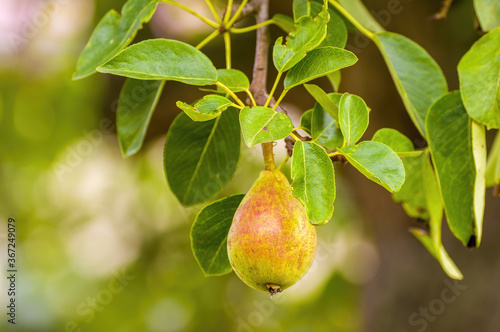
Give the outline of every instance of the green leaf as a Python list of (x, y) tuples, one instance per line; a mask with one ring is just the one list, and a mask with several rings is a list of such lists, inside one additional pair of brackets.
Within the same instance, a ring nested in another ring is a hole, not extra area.
[(206, 95), (192, 106), (183, 102), (179, 101), (176, 103), (177, 107), (184, 111), (193, 121), (208, 121), (213, 119), (217, 117), (233, 103), (228, 99), (218, 95)]
[(150, 81), (127, 79), (123, 87), (119, 98), (116, 118), (117, 126), (117, 134), (123, 156), (127, 157), (132, 155), (139, 151), (142, 146), (151, 118), (164, 86), (164, 81)]
[(311, 136), (314, 142), (324, 147), (331, 152), (337, 148), (341, 148), (344, 142), (344, 138), (340, 129), (338, 125), (334, 119), (329, 115), (319, 103), (317, 103), (314, 108), (312, 113), (311, 124)]
[(240, 152), (240, 134), (238, 126), (238, 114), (235, 109), (229, 109), (216, 119), (204, 122), (194, 122), (184, 113), (179, 114), (170, 127), (165, 144), (164, 155), (164, 167), (168, 184), (175, 195), (184, 206), (189, 206), (206, 201), (218, 194), (231, 180), (235, 172)]
[(367, 9), (361, 0), (337, 0), (347, 12), (351, 15), (366, 28), (371, 31), (377, 33), (385, 31), (383, 27), (379, 24)]
[(290, 119), (286, 114), (278, 112), (270, 108), (258, 106), (253, 108), (247, 107), (243, 108), (240, 112), (240, 120), (241, 130), (245, 141), (248, 147), (261, 143), (269, 142), (285, 138), (293, 131), (293, 125)]
[(300, 126), (304, 128), (302, 129), (307, 132), (309, 134), (311, 134), (311, 130), (312, 124), (311, 125), (313, 110), (314, 109), (310, 109), (302, 114), (300, 122)]
[(335, 198), (335, 181), (333, 164), (324, 149), (318, 145), (312, 142), (307, 142), (297, 141), (294, 146), (291, 170), (293, 193), (299, 198), (306, 208), (309, 220), (314, 224), (324, 224), (328, 222), (332, 215), (334, 209), (333, 205)]
[(369, 117), (369, 110), (363, 99), (358, 96), (346, 93), (345, 93), (340, 100), (339, 115), (339, 125), (344, 137), (346, 144), (344, 145), (351, 145), (356, 143), (362, 136), (368, 127)]
[(122, 9), (121, 15), (114, 10), (108, 12), (99, 23), (92, 34), (89, 41), (83, 50), (78, 60), (76, 71), (73, 75), (73, 79), (80, 79), (95, 73), (96, 68), (105, 63), (131, 42), (135, 36), (137, 30), (141, 29), (143, 23), (148, 23), (156, 9), (158, 0), (130, 0), (125, 3)]
[(456, 237), (465, 245), (479, 246), (481, 239), (485, 189), (485, 168), (486, 148), (484, 127), (478, 125), (469, 118), (460, 98), (460, 93), (457, 91), (447, 94), (434, 103), (429, 112), (426, 120), (427, 136), (438, 178), (448, 223), (451, 230)]
[(332, 87), (335, 92), (338, 92), (340, 86), (341, 80), (341, 71), (339, 70), (337, 71), (336, 71), (327, 75), (327, 77)]
[(307, 82), (319, 77), (325, 76), (338, 70), (352, 65), (357, 62), (357, 58), (353, 53), (339, 48), (331, 47), (320, 47), (311, 51), (295, 66), (288, 72), (284, 81), (284, 86), (287, 90), (299, 85)]
[(245, 195), (240, 194), (224, 198), (214, 202), (204, 207), (197, 216), (192, 226), (190, 235), (191, 237), (191, 245), (193, 253), (205, 276), (218, 276), (230, 273), (232, 269), (227, 252), (227, 237), (235, 213), (240, 203)]
[(158, 39), (150, 39), (131, 46), (127, 48), (119, 53), (105, 64), (97, 69), (99, 72), (106, 73), (138, 79), (151, 80), (171, 80), (198, 86), (215, 84), (217, 80), (217, 72), (210, 59), (201, 52), (190, 45), (176, 40)]
[(304, 84), (304, 86), (311, 95), (321, 106), (335, 121), (338, 121), (338, 108), (339, 102), (335, 103), (334, 102), (327, 93), (322, 90), (319, 86), (311, 84)]
[(327, 33), (325, 38), (319, 46), (321, 47), (325, 46), (329, 46), (343, 48), (346, 46), (348, 34), (347, 36), (347, 29), (345, 24), (341, 17), (335, 13), (332, 9), (329, 9), (330, 20), (328, 21), (327, 28)]
[(500, 184), (500, 131), (498, 131), (489, 155), (487, 164), (486, 169), (486, 187), (492, 187), (497, 184)]
[(404, 156), (400, 157), (404, 165), (406, 175), (404, 184), (399, 191), (392, 194), (392, 197), (394, 201), (401, 204), (408, 216), (425, 220), (429, 220), (429, 214), (427, 208), (425, 189), (423, 184), (422, 161), (424, 154), (421, 154), (417, 156)]
[(488, 31), (500, 26), (500, 2), (497, 0), (474, 0), (474, 7), (479, 21), (483, 30)]
[(450, 277), (454, 279), (461, 280), (464, 278), (460, 271), (448, 255), (445, 249), (441, 246), (439, 253), (439, 257), (430, 236), (422, 230), (415, 228), (409, 229), (413, 235), (421, 242), (432, 255), (434, 257), (439, 261), (443, 269), (447, 274)]
[[(242, 72), (238, 70), (234, 69), (221, 69), (217, 70), (218, 76), (217, 81), (221, 83), (228, 88), (233, 92), (237, 93), (249, 89), (250, 84), (248, 79), (246, 75)], [(217, 90), (222, 93), (225, 93), (225, 90), (220, 87), (217, 87)]]
[(385, 188), (392, 193), (399, 190), (403, 184), (405, 179), (405, 170), (402, 161), (394, 151), (386, 145), (382, 143), (370, 141), (366, 141), (356, 145), (351, 145), (345, 147), (339, 151), (353, 166), (369, 179)]
[(281, 37), (276, 40), (273, 50), (273, 59), (276, 69), (281, 72), (285, 72), (293, 67), (306, 56), (307, 53), (317, 47), (323, 40), (326, 36), (327, 30), (327, 23), (329, 19), (328, 10), (324, 9), (314, 18), (307, 16), (303, 16), (296, 21), (294, 30), (290, 32), (286, 39), (286, 44), (282, 44), (284, 38)]
[(375, 41), (383, 56), (408, 113), (413, 122), (424, 138), (425, 136), (425, 118), (428, 110), (435, 100), (447, 92), (447, 85), (446, 80), (439, 66), (429, 54), (424, 49), (414, 42), (403, 36), (394, 33), (384, 32), (375, 35)]
[(286, 15), (282, 14), (275, 14), (272, 18), (273, 23), (279, 27), (284, 31), (288, 33), (294, 29), (295, 27), (294, 20), (290, 17)]
[(461, 96), (466, 109), (471, 118), (478, 122), (483, 124), (490, 128), (500, 128), (500, 27), (490, 32), (477, 41), (463, 57), (458, 66)]
[(311, 14), (311, 10), (310, 5), (311, 7), (311, 2), (308, 0), (293, 0), (293, 13), (294, 19), (296, 22), (300, 18), (304, 16), (310, 16)]
[(377, 131), (373, 136), (372, 141), (375, 141), (386, 144), (388, 146), (397, 153), (404, 152), (409, 152), (414, 151), (414, 146), (410, 139), (398, 131), (394, 129), (388, 128), (384, 128)]

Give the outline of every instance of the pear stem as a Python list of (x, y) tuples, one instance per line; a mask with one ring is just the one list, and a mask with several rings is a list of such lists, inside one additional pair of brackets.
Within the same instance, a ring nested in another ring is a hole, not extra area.
[(263, 143), (262, 146), (263, 156), (264, 154), (264, 159), (265, 169), (271, 171), (275, 169), (276, 168), (274, 160), (273, 146), (273, 142), (269, 142), (267, 143)]

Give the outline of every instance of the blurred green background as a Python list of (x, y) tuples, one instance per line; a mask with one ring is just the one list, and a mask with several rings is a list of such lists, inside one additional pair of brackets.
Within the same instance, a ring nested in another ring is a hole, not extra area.
[[(180, 111), (174, 106), (177, 100), (192, 102), (202, 94), (195, 88), (169, 82), (154, 115), (143, 150), (133, 158), (121, 158), (114, 127), (117, 98), (124, 79), (100, 74), (80, 81), (70, 81), (79, 54), (97, 21), (111, 8), (120, 10), (123, 0), (0, 0), (0, 225), (2, 272), (6, 276), (7, 218), (16, 218), (18, 282), (16, 326), (6, 323), (7, 278), (0, 280), (1, 331), (291, 331), (382, 331), (500, 331), (500, 260), (500, 205), (488, 189), (483, 243), (475, 250), (464, 249), (444, 226), (444, 244), (466, 278), (453, 287), (439, 265), (407, 230), (410, 226), (425, 227), (422, 223), (409, 219), (384, 189), (367, 180), (349, 166), (336, 165), (337, 195), (334, 217), (329, 224), (318, 228), (318, 253), (313, 267), (300, 283), (271, 300), (268, 295), (248, 288), (234, 275), (205, 278), (192, 255), (189, 240), (190, 226), (201, 206), (183, 209), (168, 189), (162, 169), (162, 146), (170, 123)], [(366, 6), (375, 12), (386, 29), (402, 33), (424, 46), (443, 68), (451, 89), (459, 88), (455, 65), (480, 34), (475, 29), (472, 1), (455, 0), (446, 21), (428, 21), (428, 17), (439, 9), (439, 1), (400, 0), (401, 13), (387, 16), (386, 0), (365, 0)], [(341, 90), (361, 95), (372, 109), (368, 137), (381, 127), (396, 128), (409, 136), (419, 148), (425, 144), (411, 124), (381, 57), (373, 45), (352, 34), (347, 45), (359, 55), (358, 65), (343, 71)], [(196, 44), (209, 31), (194, 18), (162, 3), (151, 23), (137, 35), (137, 40), (156, 37), (173, 38)], [(247, 192), (263, 165), (259, 148), (244, 150), (236, 177), (220, 196)], [(250, 75), (254, 51), (254, 33), (233, 37), (233, 66)], [(301, 113), (313, 105), (313, 98), (299, 88), (283, 104), (297, 125)], [(218, 39), (203, 50), (219, 68), (224, 64), (222, 40)], [(291, 13), (291, 1), (271, 1), (271, 12)], [(181, 2), (207, 13), (203, 0), (189, 0)], [(456, 295), (452, 301), (443, 301), (443, 292)], [(285, 154), (281, 145), (275, 149), (279, 161)], [(326, 80), (317, 80), (322, 87), (329, 88)], [(272, 27), (273, 39), (282, 32)]]

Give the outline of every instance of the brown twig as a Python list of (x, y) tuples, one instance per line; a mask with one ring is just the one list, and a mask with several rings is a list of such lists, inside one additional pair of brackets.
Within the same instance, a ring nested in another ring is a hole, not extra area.
[(439, 12), (433, 15), (428, 19), (432, 20), (438, 20), (446, 18), (447, 15), (453, 0), (445, 0), (442, 2), (442, 6)]

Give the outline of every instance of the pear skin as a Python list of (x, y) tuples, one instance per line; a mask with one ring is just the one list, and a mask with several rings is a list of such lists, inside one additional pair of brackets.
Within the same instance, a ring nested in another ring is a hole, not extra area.
[(261, 172), (259, 177), (241, 202), (236, 212), (229, 231), (227, 244), (229, 260), (237, 276), (250, 287), (263, 292), (268, 292), (272, 295), (293, 285), (304, 276), (309, 269), (314, 259), (317, 244), (316, 231), (313, 225), (309, 222), (305, 208), (299, 200), (292, 194), (292, 188), (284, 174), (278, 170), (270, 171), (266, 170)]

